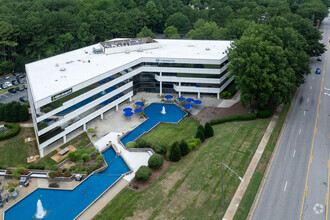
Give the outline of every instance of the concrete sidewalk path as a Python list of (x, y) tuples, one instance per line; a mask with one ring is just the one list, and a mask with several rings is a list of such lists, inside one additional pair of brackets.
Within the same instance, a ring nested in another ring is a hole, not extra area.
[(229, 220), (233, 219), (235, 215), (240, 203), (242, 199), (253, 175), (261, 157), (268, 142), (274, 128), (278, 119), (279, 115), (282, 110), (284, 104), (280, 104), (282, 105), (279, 105), (275, 112), (259, 145), (247, 169), (243, 178), (243, 180), (240, 184), (234, 196), (231, 201), (230, 205), (229, 205), (223, 218), (223, 220)]

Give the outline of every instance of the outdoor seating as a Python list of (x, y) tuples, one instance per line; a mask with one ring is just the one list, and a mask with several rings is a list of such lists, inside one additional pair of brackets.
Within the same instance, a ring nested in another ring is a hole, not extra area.
[(70, 148), (67, 147), (65, 148), (60, 151), (59, 152), (60, 155), (62, 156), (71, 150), (70, 149)]
[(29, 184), (31, 180), (32, 179), (29, 179), (23, 184), (25, 188), (26, 187), (30, 185)]

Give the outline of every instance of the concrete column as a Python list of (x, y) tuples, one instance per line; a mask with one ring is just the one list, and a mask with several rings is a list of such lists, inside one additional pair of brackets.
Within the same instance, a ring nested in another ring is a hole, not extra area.
[(132, 97), (129, 97), (129, 101), (131, 102), (132, 101)]
[(64, 135), (63, 138), (63, 142), (66, 143), (67, 139), (66, 140), (66, 135)]
[(220, 93), (217, 93), (217, 99), (221, 98), (220, 97)]
[(44, 150), (43, 149), (39, 149), (40, 156), (41, 158), (44, 157)]
[[(160, 79), (160, 95), (162, 95), (162, 81)], [(160, 74), (160, 77), (162, 77), (162, 72), (158, 73)]]
[(101, 116), (101, 120), (105, 119), (104, 118), (103, 112), (100, 116)]
[(35, 111), (36, 109), (36, 114), (40, 115), (41, 113), (40, 108), (36, 108)]
[(86, 124), (83, 124), (83, 130), (86, 131), (87, 129), (86, 128)]
[(118, 103), (116, 106), (116, 111), (118, 111)]
[(181, 97), (181, 91), (179, 91), (179, 97)]
[(198, 99), (200, 99), (200, 92), (198, 92)]

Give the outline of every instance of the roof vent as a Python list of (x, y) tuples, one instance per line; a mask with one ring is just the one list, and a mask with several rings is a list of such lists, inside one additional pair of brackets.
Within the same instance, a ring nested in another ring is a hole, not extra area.
[(143, 52), (143, 48), (142, 47), (138, 48), (137, 52), (138, 51), (139, 52)]
[(210, 51), (210, 48), (206, 47), (208, 48), (205, 48), (206, 51)]
[(195, 45), (186, 45), (189, 47), (195, 47)]
[(64, 68), (60, 68), (60, 71), (65, 71), (67, 69)]
[(58, 67), (60, 65), (57, 63), (56, 62), (55, 67)]
[(125, 49), (125, 53), (128, 54), (131, 52), (127, 49), (126, 51)]

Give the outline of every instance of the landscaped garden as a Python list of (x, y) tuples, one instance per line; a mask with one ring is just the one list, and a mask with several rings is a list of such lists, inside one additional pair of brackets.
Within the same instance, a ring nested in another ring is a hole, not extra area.
[[(221, 208), (221, 160), (233, 169), (241, 176), (243, 176), (258, 145), (269, 123), (269, 119), (264, 119), (241, 123), (235, 122), (213, 126), (214, 132), (214, 136), (194, 150), (180, 161), (173, 164), (147, 189), (139, 192), (126, 188), (119, 193), (103, 210), (95, 219), (122, 219), (129, 216), (134, 218), (145, 219), (161, 218), (162, 219), (172, 219), (177, 217), (190, 219), (215, 218), (221, 218), (230, 202), (241, 180), (227, 169), (224, 169), (224, 193), (225, 205)], [(194, 138), (199, 122), (190, 118), (187, 118), (177, 125), (162, 124), (140, 139), (155, 145), (162, 144), (168, 146), (182, 139)], [(144, 171), (149, 175), (148, 170)]]

